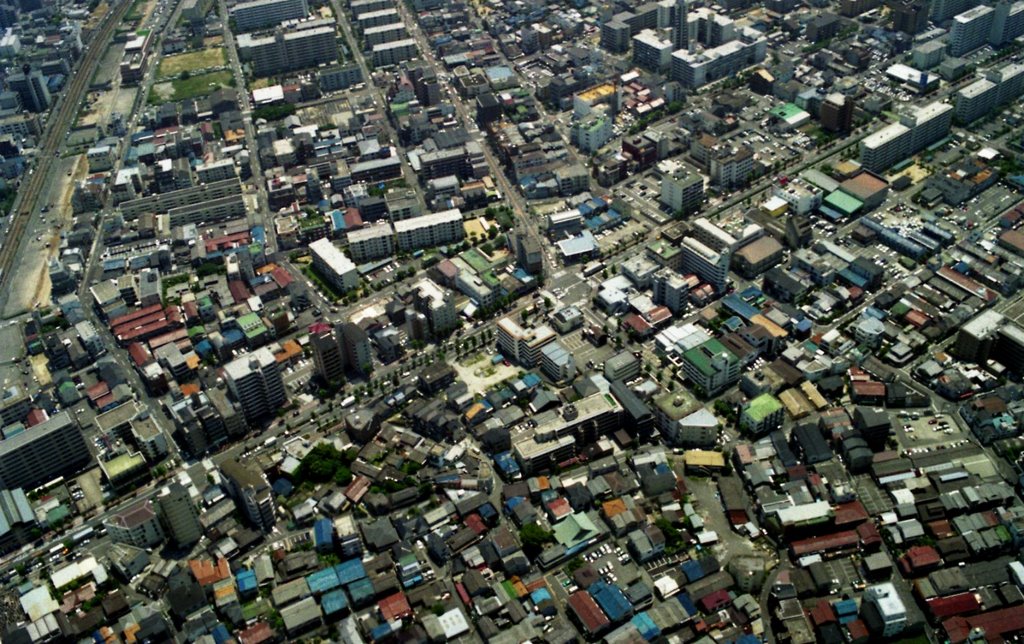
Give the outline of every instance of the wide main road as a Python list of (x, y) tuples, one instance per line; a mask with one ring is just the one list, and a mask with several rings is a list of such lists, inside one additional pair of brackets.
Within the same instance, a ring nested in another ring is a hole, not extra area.
[(38, 145), (35, 165), (30, 176), (22, 185), (12, 210), (15, 214), (6, 235), (6, 242), (0, 252), (0, 311), (5, 306), (11, 290), (6, 287), (10, 279), (24, 240), (25, 231), (36, 208), (38, 198), (51, 178), (54, 167), (53, 161), (75, 117), (97, 67), (103, 56), (115, 30), (121, 22), (132, 3), (127, 0), (120, 0), (110, 8), (96, 32), (87, 45), (86, 52), (77, 69), (71, 76), (66, 90), (48, 119)]

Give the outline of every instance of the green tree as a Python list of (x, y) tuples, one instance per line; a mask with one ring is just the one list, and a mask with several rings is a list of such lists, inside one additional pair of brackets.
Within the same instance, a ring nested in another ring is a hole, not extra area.
[(545, 544), (553, 542), (554, 538), (553, 533), (545, 530), (537, 524), (528, 524), (519, 530), (519, 535), (524, 551), (528, 557), (532, 558), (536, 556), (542, 551)]

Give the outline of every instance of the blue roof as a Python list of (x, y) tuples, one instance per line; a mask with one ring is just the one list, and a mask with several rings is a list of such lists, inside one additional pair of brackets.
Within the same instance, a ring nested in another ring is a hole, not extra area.
[(360, 559), (351, 559), (335, 566), (334, 569), (339, 579), (340, 583), (347, 585), (355, 581), (366, 577), (366, 572)]
[(314, 525), (314, 535), (315, 543), (318, 545), (325, 543), (333, 543), (333, 526), (330, 520), (325, 518), (321, 518), (316, 521)]
[(703, 569), (699, 562), (691, 559), (680, 565), (680, 569), (690, 583), (694, 582), (704, 577)]
[(737, 295), (733, 293), (722, 298), (722, 303), (725, 307), (749, 322), (755, 316), (760, 314), (760, 310), (749, 304)]
[(689, 615), (693, 616), (698, 613), (697, 609), (687, 593), (684, 592), (676, 595), (676, 598)]
[(797, 322), (796, 327), (797, 332), (805, 332), (811, 330), (813, 324), (810, 319), (805, 318)]
[(644, 639), (648, 641), (652, 641), (660, 635), (661, 631), (646, 611), (637, 614), (632, 617), (631, 622)]
[(343, 230), (347, 227), (346, 226), (343, 214), (340, 210), (335, 210), (329, 215), (332, 221), (334, 231)]
[(598, 605), (611, 621), (616, 622), (623, 620), (632, 610), (632, 606), (622, 591), (618, 586), (599, 581), (589, 586), (588, 591)]
[(235, 577), (239, 592), (244, 593), (255, 591), (258, 586), (257, 578), (254, 571), (247, 569), (242, 569)]
[(518, 505), (526, 501), (526, 497), (513, 497), (505, 501), (505, 506), (507, 511), (511, 511), (515, 509)]
[(867, 284), (868, 280), (860, 275), (856, 273), (849, 268), (845, 268), (838, 273), (838, 276), (847, 282), (859, 288), (864, 288)]
[(390, 626), (386, 621), (372, 629), (370, 636), (373, 641), (379, 641), (388, 638), (393, 633)]
[(364, 577), (353, 582), (347, 585), (347, 589), (354, 604), (364, 605), (368, 600), (372, 600), (375, 595), (373, 584), (369, 579)]
[(293, 484), (285, 478), (278, 478), (271, 487), (276, 496), (289, 496), (294, 488)]
[(852, 599), (845, 599), (833, 603), (833, 607), (837, 615), (857, 614), (858, 610), (856, 601)]
[(344, 591), (340, 589), (338, 589), (325, 594), (321, 599), (321, 607), (326, 615), (330, 615), (347, 609), (348, 605), (348, 601)]
[(483, 519), (493, 518), (497, 516), (497, 511), (491, 503), (487, 502), (478, 508), (477, 511)]
[(523, 376), (522, 380), (525, 386), (530, 388), (539, 386), (542, 382), (540, 376), (535, 373), (531, 372)]
[(231, 634), (223, 623), (218, 623), (216, 627), (212, 630), (211, 634), (217, 644), (223, 644), (231, 639)]
[(552, 598), (550, 593), (546, 587), (540, 587), (532, 592), (530, 595), (531, 602), (535, 604), (539, 604), (545, 601), (551, 600)]
[(243, 332), (239, 329), (235, 328), (229, 328), (224, 330), (222, 334), (226, 344), (230, 346), (235, 344), (239, 344), (243, 342), (245, 337)]
[(253, 241), (262, 245), (266, 245), (266, 234), (265, 229), (262, 225), (258, 225), (253, 227), (250, 231), (251, 236)]
[(322, 569), (310, 574), (306, 578), (310, 591), (316, 594), (320, 594), (337, 588), (341, 586), (338, 576), (333, 567)]

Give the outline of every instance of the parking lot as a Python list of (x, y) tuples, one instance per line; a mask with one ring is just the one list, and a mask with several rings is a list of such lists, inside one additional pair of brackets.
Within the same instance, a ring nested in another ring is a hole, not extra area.
[(864, 506), (867, 513), (871, 516), (877, 516), (885, 512), (891, 511), (893, 507), (893, 503), (887, 492), (883, 489), (877, 486), (869, 474), (863, 474), (854, 476), (854, 484), (858, 498)]
[(902, 446), (909, 449), (941, 443), (949, 443), (964, 439), (965, 437), (952, 417), (945, 414), (934, 414), (915, 412), (901, 412), (893, 420), (897, 437)]
[(823, 562), (832, 579), (835, 580), (838, 594), (858, 592), (863, 589), (863, 581), (859, 569), (859, 564), (855, 556), (850, 556), (829, 560)]

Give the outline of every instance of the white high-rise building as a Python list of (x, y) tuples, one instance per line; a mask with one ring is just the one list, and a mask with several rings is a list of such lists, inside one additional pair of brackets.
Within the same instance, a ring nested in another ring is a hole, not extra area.
[(309, 12), (307, 0), (253, 0), (249, 2), (242, 2), (235, 5), (229, 10), (229, 15), (233, 23), (233, 27), (236, 32), (245, 32), (275, 26), (285, 21), (305, 18)]
[(694, 273), (702, 280), (714, 287), (719, 294), (724, 293), (728, 282), (728, 272), (731, 254), (728, 250), (718, 252), (697, 239), (693, 237), (684, 237), (681, 244), (682, 260), (682, 273)]
[(903, 631), (907, 623), (907, 615), (906, 608), (893, 583), (887, 582), (866, 588), (862, 600), (863, 604), (862, 608), (865, 620), (872, 631), (884, 637), (891, 637)]
[(243, 355), (224, 365), (224, 374), (229, 390), (239, 403), (246, 418), (251, 420), (275, 413), (287, 399), (282, 376), (274, 354), (269, 347), (262, 347), (250, 353)]

